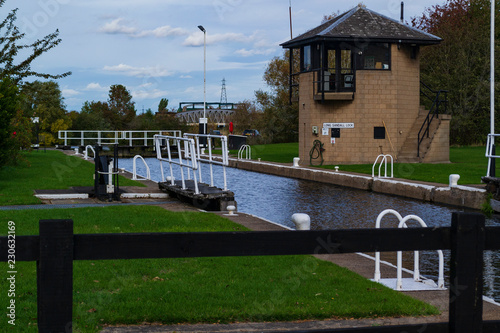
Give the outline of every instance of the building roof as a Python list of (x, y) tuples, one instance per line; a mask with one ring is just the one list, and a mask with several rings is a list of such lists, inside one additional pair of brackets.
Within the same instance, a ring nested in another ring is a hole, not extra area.
[(357, 6), (351, 10), (344, 13), (282, 44), (283, 48), (292, 48), (307, 44), (316, 41), (357, 41), (364, 42), (368, 41), (375, 42), (399, 42), (405, 44), (427, 45), (440, 43), (442, 39), (426, 32), (409, 26), (398, 21), (377, 13), (361, 6)]

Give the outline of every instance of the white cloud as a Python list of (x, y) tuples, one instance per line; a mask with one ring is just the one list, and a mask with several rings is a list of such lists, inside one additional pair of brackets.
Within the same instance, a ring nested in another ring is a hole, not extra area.
[(242, 55), (240, 56), (247, 57), (257, 55), (268, 55), (272, 54), (277, 50), (273, 48), (263, 49), (254, 49), (248, 50), (244, 48), (243, 49), (237, 50), (236, 49), (235, 54)]
[(190, 75), (181, 75), (180, 78), (183, 79), (189, 79), (194, 78)]
[(101, 32), (109, 34), (121, 34), (132, 35), (136, 33), (137, 33), (137, 29), (133, 27), (127, 26), (121, 23), (125, 20), (122, 18), (119, 18), (107, 23), (102, 27), (98, 30)]
[(98, 31), (108, 34), (121, 34), (137, 38), (153, 36), (152, 37), (162, 38), (172, 36), (180, 36), (187, 35), (188, 31), (184, 29), (172, 27), (168, 25), (161, 26), (151, 30), (141, 30), (135, 27), (134, 27), (123, 18), (117, 18), (103, 25)]
[[(226, 33), (222, 34), (212, 34), (214, 35), (207, 34), (207, 44), (216, 44), (222, 42), (251, 42), (254, 37), (252, 36), (250, 37), (240, 33)], [(184, 46), (204, 46), (204, 37), (203, 33), (199, 32), (194, 33), (187, 37), (183, 43)]]
[(159, 98), (163, 97), (168, 96), (169, 92), (164, 90), (155, 89), (149, 90), (137, 89), (139, 90), (132, 90), (131, 95), (132, 93), (133, 98), (139, 100), (148, 99)]
[(92, 82), (94, 83), (90, 83), (86, 86), (85, 90), (96, 91), (107, 91), (108, 89), (108, 87), (104, 87), (102, 86), (98, 83)]
[(82, 93), (78, 91), (73, 89), (64, 89), (63, 88), (62, 93), (65, 97), (71, 97), (76, 96), (81, 94)]
[(165, 26), (158, 27), (152, 30), (145, 30), (133, 36), (136, 37), (152, 36), (155, 37), (160, 38), (172, 36), (180, 36), (187, 35), (188, 31), (184, 29), (180, 28), (174, 28), (170, 26), (167, 25)]
[(127, 76), (142, 77), (163, 77), (172, 75), (172, 73), (168, 70), (159, 66), (151, 67), (153, 66), (147, 67), (134, 67), (129, 65), (123, 64), (112, 66), (104, 66), (104, 70), (106, 71), (120, 73)]

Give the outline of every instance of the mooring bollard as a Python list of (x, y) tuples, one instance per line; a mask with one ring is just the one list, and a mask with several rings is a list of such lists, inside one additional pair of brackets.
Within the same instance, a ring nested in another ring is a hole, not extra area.
[(309, 215), (302, 213), (294, 213), (291, 218), (294, 223), (296, 227), (296, 230), (310, 230), (310, 219)]
[(299, 163), (300, 159), (299, 157), (294, 157), (293, 160), (293, 167), (299, 167)]
[(450, 174), (449, 179), (449, 186), (452, 187), (457, 187), (458, 185), (458, 180), (460, 179), (460, 175), (458, 174)]
[(335, 167), (335, 172), (338, 172), (339, 170), (339, 166), (335, 166), (334, 169)]

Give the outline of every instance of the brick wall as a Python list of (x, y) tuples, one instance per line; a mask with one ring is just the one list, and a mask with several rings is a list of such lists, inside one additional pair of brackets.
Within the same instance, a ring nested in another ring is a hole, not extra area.
[[(420, 94), (419, 61), (410, 57), (410, 48), (402, 46), (399, 50), (397, 45), (392, 45), (391, 53), (391, 70), (357, 70), (356, 75), (356, 90), (353, 101), (314, 101), (313, 96), (313, 73), (304, 73), (300, 75), (299, 101), (299, 156), (303, 165), (309, 165), (309, 153), (315, 139), (319, 139), (324, 145), (325, 150), (323, 154), (326, 164), (342, 164), (373, 163), (380, 153), (396, 155), (400, 150), (409, 131), (418, 115), (419, 109)], [(340, 129), (340, 137), (335, 140), (335, 144), (330, 143), (330, 131), (327, 136), (323, 136), (321, 132), (324, 123), (334, 122), (354, 123), (354, 129)], [(384, 121), (387, 129), (386, 139), (374, 139), (374, 127), (384, 127)], [(319, 136), (312, 135), (312, 126), (318, 126)]]

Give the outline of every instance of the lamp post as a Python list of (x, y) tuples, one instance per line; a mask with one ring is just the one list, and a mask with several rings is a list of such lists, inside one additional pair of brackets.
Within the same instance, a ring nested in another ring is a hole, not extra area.
[[(494, 138), (495, 130), (495, 0), (491, 0), (491, 11), (490, 34), (490, 120), (491, 147), (490, 155), (496, 155), (495, 148), (495, 136)], [(496, 166), (496, 162), (495, 158), (490, 158), (490, 164), (489, 177), (495, 177)]]
[[(206, 32), (205, 28), (201, 25), (197, 26), (204, 34), (204, 101), (203, 114), (203, 118), (200, 118), (199, 123), (199, 133), (202, 134), (206, 134), (207, 132), (207, 128), (206, 107)], [(202, 143), (205, 144), (207, 138), (203, 138)]]

